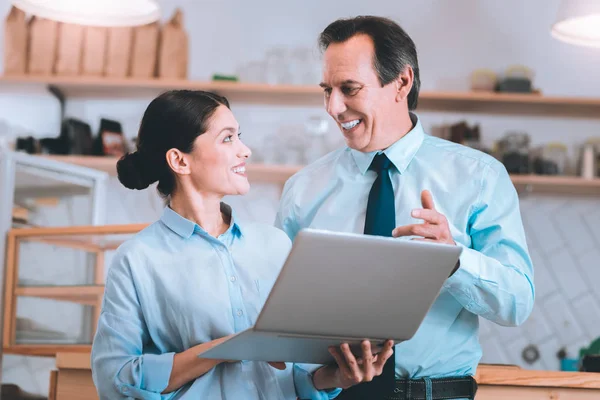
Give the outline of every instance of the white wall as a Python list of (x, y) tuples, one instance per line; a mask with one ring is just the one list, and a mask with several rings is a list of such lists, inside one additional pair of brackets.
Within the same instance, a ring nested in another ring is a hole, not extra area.
[[(253, 2), (235, 1), (162, 0), (165, 16), (170, 16), (175, 6), (181, 6), (185, 13), (185, 24), (190, 35), (190, 79), (206, 80), (214, 73), (235, 73), (240, 64), (263, 57), (267, 50), (275, 46), (315, 46), (318, 33), (335, 18), (360, 14), (373, 14), (391, 17), (400, 23), (415, 40), (419, 53), (423, 90), (468, 90), (470, 71), (479, 68), (489, 68), (501, 73), (512, 64), (524, 64), (535, 71), (534, 85), (548, 95), (600, 97), (600, 51), (567, 45), (553, 40), (549, 33), (559, 0), (503, 1), (480, 0), (362, 1), (327, 2), (312, 0), (289, 2), (262, 0)], [(600, 335), (600, 300), (591, 283), (599, 280), (600, 216), (597, 199), (561, 198), (531, 196), (522, 199), (522, 212), (536, 269), (537, 301), (533, 317), (522, 328), (510, 329), (482, 323), (483, 361), (516, 363), (528, 368), (558, 369), (558, 362), (554, 355), (560, 347), (567, 346), (571, 352)], [(489, 144), (509, 130), (522, 130), (531, 134), (533, 144), (561, 141), (574, 150), (587, 137), (600, 134), (600, 119), (585, 120), (561, 118), (522, 117), (451, 113), (421, 113), (425, 128), (441, 123), (453, 123), (464, 117), (471, 123), (481, 123), (484, 140)], [(0, 88), (0, 121), (41, 136), (58, 134), (59, 123), (57, 102), (42, 91), (24, 96), (14, 88)], [(244, 132), (244, 139), (259, 152), (266, 136), (289, 124), (299, 124), (310, 115), (325, 115), (321, 108), (296, 108), (232, 104)], [(66, 114), (87, 120), (96, 132), (100, 116), (122, 120), (127, 136), (135, 136), (140, 117), (150, 99), (113, 101), (86, 99), (69, 102)], [(122, 188), (113, 179), (108, 209), (114, 212), (107, 223), (151, 221), (160, 212), (160, 202), (152, 192), (132, 192)], [(47, 392), (47, 374), (52, 365), (50, 360), (5, 356), (4, 382), (15, 381), (36, 392)], [(264, 185), (254, 187), (248, 196), (231, 200), (239, 213), (267, 223), (271, 222), (277, 205), (278, 189)], [(540, 348), (542, 359), (534, 365), (525, 365), (520, 356), (521, 349), (532, 342)], [(0, 0), (0, 13), (8, 11), (8, 0)], [(330, 141), (339, 141), (339, 134), (332, 127)], [(66, 205), (61, 213), (75, 212)]]

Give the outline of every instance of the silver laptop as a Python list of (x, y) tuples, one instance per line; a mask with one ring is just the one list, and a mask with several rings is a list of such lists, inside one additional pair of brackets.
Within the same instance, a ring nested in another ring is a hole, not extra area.
[(287, 259), (260, 313), (254, 326), (199, 354), (203, 358), (235, 360), (276, 361), (323, 364), (335, 361), (328, 351), (329, 346), (349, 343), (356, 354), (360, 354), (359, 346), (362, 339), (370, 339), (374, 345), (382, 345), (386, 339), (393, 339), (396, 344), (411, 338), (416, 332), (458, 260), (462, 248), (457, 246), (367, 235), (304, 229), (297, 235)]

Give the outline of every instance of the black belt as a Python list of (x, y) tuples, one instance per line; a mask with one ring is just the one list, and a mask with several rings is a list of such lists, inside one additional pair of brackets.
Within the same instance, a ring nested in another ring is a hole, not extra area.
[[(431, 383), (432, 395), (431, 400), (455, 399), (474, 399), (477, 388), (477, 382), (470, 376), (468, 377), (431, 379)], [(415, 380), (405, 379), (397, 379), (394, 386), (393, 393), (384, 396), (384, 400), (426, 400), (426, 382), (422, 379)]]
[[(425, 400), (427, 392), (426, 384), (424, 379), (397, 379), (394, 383), (393, 387), (383, 388), (380, 383), (373, 385), (374, 382), (359, 384), (343, 391), (335, 400)], [(462, 377), (454, 377), (431, 379), (432, 400), (455, 399), (474, 399), (477, 388), (477, 383), (472, 377), (468, 376)]]

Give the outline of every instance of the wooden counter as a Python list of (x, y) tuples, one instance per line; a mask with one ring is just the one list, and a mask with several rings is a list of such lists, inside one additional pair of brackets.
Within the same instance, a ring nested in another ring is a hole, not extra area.
[[(503, 400), (514, 398), (533, 400), (600, 400), (600, 373), (540, 371), (527, 370), (514, 366), (481, 364), (478, 368), (476, 379), (479, 385), (476, 400)], [(49, 400), (97, 400), (98, 398), (91, 376), (90, 357), (89, 353), (59, 353), (56, 358), (56, 370), (51, 375)]]
[(515, 366), (481, 364), (478, 368), (476, 377), (479, 387), (476, 400), (503, 400), (513, 398), (518, 398), (530, 400), (600, 400), (600, 373), (570, 372), (526, 370)]

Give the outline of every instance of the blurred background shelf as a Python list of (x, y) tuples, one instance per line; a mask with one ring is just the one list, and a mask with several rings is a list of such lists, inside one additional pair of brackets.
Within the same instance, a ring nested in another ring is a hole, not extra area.
[(87, 305), (96, 305), (99, 297), (103, 295), (104, 291), (104, 285), (80, 285), (76, 286), (19, 286), (15, 288), (15, 295), (18, 296), (37, 297), (49, 299), (74, 302)]
[[(0, 76), (0, 84), (4, 87), (22, 88), (26, 87), (37, 88), (47, 86), (58, 90), (68, 98), (84, 97), (105, 98), (115, 98), (150, 97), (171, 89), (207, 90), (219, 93), (234, 101), (268, 104), (305, 105), (323, 105), (322, 89), (316, 85), (276, 85), (220, 81), (201, 81), (170, 79), (140, 79), (14, 75)], [(496, 114), (536, 115), (593, 118), (600, 118), (600, 98), (576, 97), (555, 97), (536, 94), (500, 93), (490, 92), (456, 92), (422, 91), (419, 96), (418, 111), (477, 112)]]
[[(511, 179), (518, 190), (534, 191), (538, 193), (545, 193), (579, 195), (600, 195), (600, 178), (586, 179), (576, 176), (530, 175), (511, 175)], [(247, 164), (247, 173), (251, 182), (266, 183), (271, 183), (283, 185), (287, 179), (299, 170), (302, 166), (286, 165)], [(44, 156), (55, 160), (105, 171), (111, 175), (116, 175), (116, 159), (108, 157), (82, 156)]]
[(600, 178), (586, 179), (575, 176), (555, 176), (533, 175), (510, 175), (513, 183), (517, 189), (524, 189), (528, 191), (534, 191), (540, 193), (578, 195), (600, 195)]
[(73, 235), (69, 236), (65, 235), (61, 235), (60, 237), (53, 237), (49, 236), (45, 237), (26, 237), (21, 240), (25, 241), (42, 243), (59, 247), (65, 247), (74, 249), (78, 249), (94, 253), (111, 250), (116, 250), (123, 242), (127, 238), (117, 239), (118, 235), (113, 236), (116, 238), (95, 237), (92, 235)]
[(84, 353), (89, 354), (91, 351), (91, 344), (69, 344), (65, 345), (55, 344), (15, 344), (13, 345), (4, 347), (2, 351), (6, 354), (20, 355), (39, 356), (55, 357), (57, 353), (63, 352), (76, 353)]

